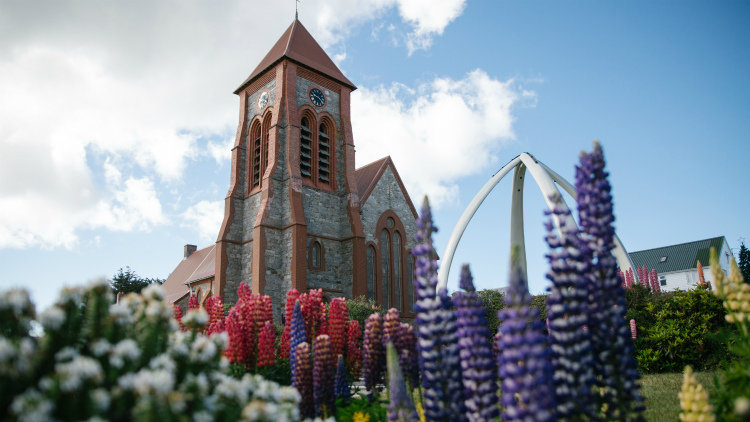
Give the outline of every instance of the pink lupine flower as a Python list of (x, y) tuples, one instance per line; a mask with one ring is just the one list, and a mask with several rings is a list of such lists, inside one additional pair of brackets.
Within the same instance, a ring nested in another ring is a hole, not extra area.
[(182, 321), (183, 316), (181, 308), (176, 304), (174, 304), (174, 317), (177, 321), (179, 325), (179, 327), (181, 331), (185, 331), (185, 328)]
[(188, 301), (188, 310), (197, 309), (201, 306), (196, 295), (191, 294)]
[(637, 330), (636, 323), (634, 319), (630, 319), (630, 323), (631, 337), (634, 339), (638, 338), (637, 337)]
[(361, 362), (361, 350), (360, 346), (361, 332), (360, 323), (356, 320), (350, 320), (348, 325), (347, 346), (347, 353), (346, 355), (347, 365), (351, 374), (354, 379), (358, 379), (360, 374)]
[(292, 289), (287, 292), (286, 299), (284, 326), (284, 330), (281, 337), (280, 344), (280, 357), (283, 359), (288, 359), (290, 354), (290, 332), (292, 315), (295, 303), (299, 297), (299, 293), (296, 289)]
[(258, 339), (258, 355), (257, 366), (259, 367), (272, 366), (275, 362), (275, 353), (274, 349), (275, 337), (272, 323), (270, 321), (266, 321)]
[(345, 337), (348, 319), (348, 309), (345, 298), (335, 298), (331, 301), (329, 313), (327, 332), (330, 338), (333, 354), (335, 356), (342, 354), (344, 354), (345, 342)]

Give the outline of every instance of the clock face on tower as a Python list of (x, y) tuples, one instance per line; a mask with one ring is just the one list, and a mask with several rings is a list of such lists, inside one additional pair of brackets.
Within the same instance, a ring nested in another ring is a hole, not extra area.
[(326, 98), (324, 94), (320, 89), (316, 88), (312, 88), (309, 92), (309, 98), (312, 104), (317, 107), (323, 107), (326, 102)]

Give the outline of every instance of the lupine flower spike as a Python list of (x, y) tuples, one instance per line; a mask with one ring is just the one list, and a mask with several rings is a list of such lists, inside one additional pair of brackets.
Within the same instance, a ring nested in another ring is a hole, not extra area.
[(361, 354), (360, 339), (362, 334), (358, 320), (353, 320), (349, 321), (347, 340), (347, 352), (346, 356), (348, 368), (353, 379), (358, 379), (360, 375), (361, 361)]
[(258, 342), (258, 350), (259, 348), (257, 366), (261, 367), (272, 366), (275, 362), (275, 352), (274, 350), (275, 336), (272, 323), (266, 320), (264, 328), (261, 331)]
[(502, 395), (501, 402), (504, 408), (502, 416), (504, 421), (555, 421), (555, 393), (553, 381), (552, 367), (549, 361), (550, 355), (543, 332), (543, 323), (538, 318), (538, 310), (530, 307), (531, 297), (527, 290), (526, 283), (517, 260), (518, 252), (514, 248), (511, 258), (511, 272), (509, 285), (505, 298), (506, 307), (498, 313), (500, 337), (500, 353), (498, 361), (499, 375), (501, 380)]
[(173, 306), (173, 314), (175, 319), (178, 323), (180, 331), (185, 331), (185, 329), (182, 321), (183, 317), (183, 314), (181, 309), (179, 305), (175, 304)]
[(332, 349), (332, 353), (336, 356), (344, 353), (345, 341), (345, 337), (347, 328), (348, 316), (348, 309), (345, 298), (332, 298), (330, 305), (327, 332), (331, 340)]
[(387, 362), (389, 386), (389, 401), (387, 417), (389, 422), (418, 422), (418, 415), (413, 402), (407, 390), (403, 374), (399, 366), (397, 352), (392, 342), (388, 341), (386, 348), (387, 352)]
[(291, 330), (290, 357), (291, 376), (294, 380), (297, 361), (294, 355), (296, 352), (298, 345), (306, 341), (306, 329), (304, 320), (302, 315), (300, 302), (296, 301), (294, 308), (292, 318)]
[(350, 395), (350, 389), (346, 367), (343, 355), (338, 355), (334, 386), (334, 394), (336, 399), (343, 398), (348, 398)]
[(632, 339), (636, 339), (637, 337), (637, 328), (635, 319), (630, 319), (630, 325), (631, 337)]
[(376, 385), (383, 381), (385, 357), (382, 340), (382, 319), (379, 313), (373, 313), (368, 318), (365, 324), (365, 331), (363, 343), (362, 358), (362, 368), (365, 386), (371, 393), (371, 399), (374, 399), (376, 394)]
[(466, 421), (460, 362), (455, 334), (455, 317), (451, 308), (452, 303), (444, 288), (436, 295), (437, 277), (436, 253), (432, 243), (432, 233), (437, 230), (433, 225), (429, 203), (426, 197), (417, 223), (416, 246), (412, 252), (416, 259), (415, 276), (414, 284), (418, 299), (415, 304), (418, 345), (422, 378), (423, 405), (426, 419), (432, 421)]
[(299, 293), (297, 289), (292, 289), (287, 292), (286, 299), (284, 321), (284, 329), (280, 340), (279, 353), (281, 359), (288, 359), (290, 355), (290, 343), (291, 323), (294, 306), (299, 296)]
[(731, 258), (729, 278), (726, 277), (720, 267), (716, 251), (712, 248), (710, 254), (710, 264), (714, 279), (716, 291), (716, 295), (722, 299), (726, 313), (725, 318), (727, 322), (737, 324), (741, 331), (746, 336), (750, 335), (750, 284), (745, 283), (740, 270), (734, 258)]
[(314, 351), (313, 368), (313, 392), (316, 411), (316, 415), (333, 415), (335, 412), (335, 398), (334, 391), (335, 371), (334, 358), (331, 352), (331, 345), (329, 335), (320, 335), (316, 337), (313, 347)]
[(497, 391), (497, 365), (489, 340), (490, 334), (487, 328), (487, 320), (481, 300), (475, 290), (471, 273), (468, 264), (463, 264), (458, 286), (466, 292), (457, 292), (453, 297), (457, 318), (457, 334), (460, 357), (467, 419), (472, 422), (495, 420), (499, 415)]
[(577, 416), (592, 418), (595, 414), (593, 395), (594, 378), (590, 334), (583, 329), (588, 323), (587, 307), (588, 293), (588, 280), (586, 276), (589, 268), (589, 255), (586, 245), (581, 242), (578, 228), (573, 224), (570, 212), (564, 205), (559, 195), (554, 195), (550, 199), (555, 206), (548, 214), (557, 215), (561, 221), (558, 236), (551, 219), (547, 223), (547, 233), (546, 240), (550, 250), (547, 256), (550, 266), (547, 277), (552, 283), (547, 301), (547, 307), (549, 340), (553, 367), (557, 417), (561, 420), (573, 420)]
[(292, 378), (293, 385), (298, 391), (301, 397), (299, 404), (300, 418), (314, 418), (315, 408), (314, 409), (312, 369), (310, 355), (310, 348), (308, 343), (303, 341), (297, 346), (292, 354), (294, 361), (294, 366), (297, 368)]
[(700, 285), (702, 288), (706, 285), (705, 281), (705, 277), (703, 267), (700, 261), (697, 261), (697, 268)]
[(715, 421), (715, 417), (713, 413), (713, 408), (708, 402), (709, 397), (708, 393), (695, 377), (692, 368), (688, 364), (685, 368), (683, 383), (681, 390), (678, 394), (680, 401), (681, 412), (679, 416), (680, 420), (684, 422), (711, 422)]
[(611, 191), (601, 146), (595, 142), (593, 153), (581, 153), (580, 165), (576, 167), (576, 187), (579, 218), (583, 240), (591, 252), (589, 278), (589, 326), (592, 341), (595, 377), (599, 391), (597, 396), (605, 420), (643, 420), (643, 401), (637, 381), (639, 377), (630, 331), (625, 318), (625, 296), (616, 277), (616, 261), (611, 251), (615, 248), (614, 237), (614, 218)]

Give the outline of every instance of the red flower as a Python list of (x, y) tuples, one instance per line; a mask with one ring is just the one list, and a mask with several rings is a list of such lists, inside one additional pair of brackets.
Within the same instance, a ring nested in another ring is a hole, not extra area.
[(361, 334), (362, 334), (359, 322), (356, 320), (351, 320), (348, 325), (347, 348), (346, 360), (350, 373), (354, 379), (358, 380), (361, 366), (361, 348), (360, 344), (361, 340)]
[(330, 338), (333, 354), (334, 357), (344, 353), (345, 332), (347, 328), (348, 318), (348, 309), (345, 298), (335, 298), (331, 301), (329, 313), (327, 332)]
[(181, 331), (185, 331), (184, 324), (183, 326), (182, 319), (183, 316), (181, 308), (176, 304), (174, 304), (174, 310), (173, 314), (179, 325), (179, 327)]
[(258, 355), (257, 366), (260, 367), (270, 366), (274, 364), (275, 360), (275, 353), (274, 349), (275, 337), (272, 323), (267, 320), (264, 326), (260, 333), (258, 341)]

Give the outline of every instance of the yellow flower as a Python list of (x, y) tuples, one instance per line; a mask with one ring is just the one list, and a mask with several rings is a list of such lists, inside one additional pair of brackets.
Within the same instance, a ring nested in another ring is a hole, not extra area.
[(693, 373), (692, 369), (689, 365), (685, 367), (684, 378), (681, 390), (678, 394), (682, 411), (679, 416), (680, 420), (684, 422), (714, 422), (713, 407), (708, 404), (708, 394), (702, 385), (698, 383)]
[(738, 324), (743, 332), (747, 335), (748, 331), (747, 323), (750, 323), (750, 284), (743, 283), (743, 278), (734, 258), (731, 259), (730, 272), (728, 279), (724, 274), (719, 265), (716, 252), (712, 247), (711, 252), (710, 263), (716, 289), (714, 293), (723, 300), (723, 305), (727, 312), (725, 318), (727, 322)]
[(417, 402), (416, 405), (416, 410), (418, 414), (419, 418), (419, 422), (426, 422), (426, 418), (424, 409), (421, 402)]
[(358, 411), (353, 414), (353, 422), (369, 422), (370, 420), (370, 415)]

